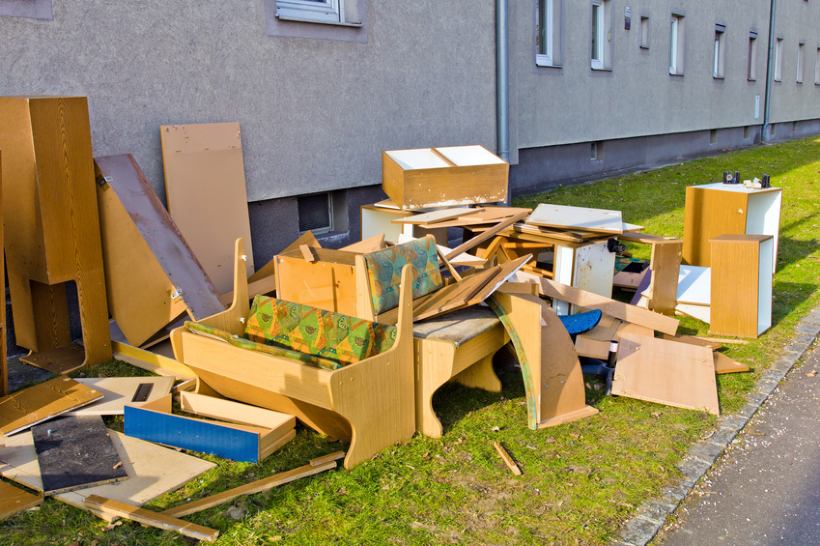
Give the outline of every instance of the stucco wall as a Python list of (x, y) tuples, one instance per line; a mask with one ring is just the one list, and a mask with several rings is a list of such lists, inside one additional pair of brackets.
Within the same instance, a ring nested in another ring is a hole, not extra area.
[[(535, 65), (535, 30), (534, 1), (515, 2), (511, 17), (515, 29), (512, 48), (516, 84), (510, 95), (514, 96), (513, 146), (525, 148), (762, 124), (768, 35), (769, 0), (718, 0), (711, 2), (692, 0), (644, 0), (639, 3), (612, 0), (611, 71), (595, 71), (590, 69), (590, 1), (564, 0), (564, 56), (562, 68), (540, 68)], [(683, 77), (669, 75), (670, 21), (673, 8), (685, 15), (685, 60)], [(725, 76), (722, 80), (712, 78), (715, 23), (725, 24)], [(749, 30), (758, 30), (757, 80), (747, 81), (747, 57)], [(649, 51), (641, 50), (639, 44), (640, 14), (649, 14), (651, 34)], [(631, 30), (624, 30), (624, 16), (627, 5), (631, 11)], [(760, 95), (759, 118), (755, 118), (755, 95)]]
[(165, 124), (240, 121), (249, 201), (253, 201), (381, 183), (381, 150), (476, 143), (495, 150), (495, 2), (491, 0), (422, 0), (411, 2), (366, 2), (367, 43), (359, 43), (266, 35), (265, 1), (200, 2), (177, 0), (118, 2), (95, 0), (55, 0), (52, 21), (0, 16), (0, 95), (88, 95), (95, 156), (132, 152), (161, 198), (165, 198), (158, 127)]

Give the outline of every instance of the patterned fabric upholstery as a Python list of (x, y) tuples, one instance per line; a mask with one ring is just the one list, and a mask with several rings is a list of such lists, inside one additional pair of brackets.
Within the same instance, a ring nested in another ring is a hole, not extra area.
[(342, 367), (341, 363), (325, 358), (319, 357), (280, 347), (256, 342), (213, 327), (201, 324), (189, 322), (185, 322), (186, 328), (193, 333), (217, 340), (226, 342), (233, 346), (247, 350), (255, 351), (276, 356), (285, 357), (306, 364), (332, 370), (338, 369)]
[(399, 306), (399, 288), (402, 266), (409, 264), (413, 266), (413, 299), (433, 292), (443, 287), (434, 239), (428, 237), (369, 253), (364, 255), (374, 311), (377, 315)]
[(392, 347), (397, 337), (397, 327), (377, 323), (296, 303), (258, 295), (254, 299), (246, 325), (245, 336), (252, 341), (293, 350), (339, 363), (343, 365), (354, 363), (386, 351)]

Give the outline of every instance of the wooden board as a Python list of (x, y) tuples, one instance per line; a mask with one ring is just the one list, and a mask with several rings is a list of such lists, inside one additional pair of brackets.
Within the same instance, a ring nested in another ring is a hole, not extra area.
[(32, 434), (39, 465), (44, 494), (50, 495), (129, 479), (122, 462), (108, 435), (101, 416), (81, 416), (67, 415), (32, 427)]
[(187, 309), (195, 321), (217, 313), (225, 309), (214, 286), (131, 154), (96, 158), (97, 189), (102, 231), (103, 252), (110, 312), (133, 345), (139, 345)]
[[(241, 496), (259, 493), (290, 482), (336, 468), (336, 459), (316, 464), (311, 464), (300, 467), (265, 478), (201, 499), (163, 511), (162, 514), (173, 517), (182, 517), (223, 504)], [(345, 452), (341, 452), (343, 457)]]
[(135, 507), (116, 501), (92, 495), (83, 500), (85, 504), (91, 508), (109, 515), (121, 517), (149, 526), (168, 531), (172, 531), (201, 541), (214, 542), (219, 535), (218, 531), (144, 509)]
[(355, 260), (356, 253), (332, 249), (312, 248), (311, 251), (316, 258), (313, 262), (306, 261), (299, 250), (292, 251), (285, 254), (275, 256), (277, 288), (277, 298), (347, 315), (355, 315), (356, 305)]
[(435, 224), (450, 219), (475, 214), (482, 210), (481, 208), (470, 208), (462, 207), (460, 208), (450, 208), (404, 217), (399, 217), (393, 220), (392, 223), (423, 224)]
[(706, 347), (712, 350), (716, 350), (722, 348), (722, 343), (712, 340), (693, 336), (681, 335), (672, 336), (667, 334), (662, 334), (662, 339), (701, 346)]
[(161, 352), (163, 344), (167, 346), (169, 342), (153, 346), (150, 351), (132, 346), (123, 340), (112, 339), (113, 354), (115, 358), (140, 368), (162, 376), (173, 377), (177, 379), (188, 379), (196, 377), (194, 372), (184, 364)]
[(673, 314), (677, 300), (678, 279), (681, 259), (682, 241), (676, 239), (659, 241), (652, 244), (650, 267), (652, 272), (649, 286), (647, 290), (648, 294), (647, 308), (656, 312), (669, 315)]
[(449, 260), (453, 259), (463, 252), (475, 247), (482, 242), (499, 233), (504, 229), (525, 217), (528, 213), (524, 211), (502, 220), (498, 224), (476, 236), (469, 239), (448, 253), (445, 257)]
[[(82, 500), (89, 495), (95, 494), (136, 506), (140, 506), (166, 493), (177, 489), (197, 476), (216, 466), (215, 464), (153, 443), (129, 437), (109, 429), (108, 434), (122, 462), (129, 479), (124, 481), (53, 495), (56, 499), (78, 508), (87, 509)], [(0, 450), (0, 475), (42, 493), (43, 486), (31, 431), (27, 431), (7, 439), (6, 450)]]
[(634, 398), (684, 408), (704, 411), (719, 416), (719, 409), (714, 360), (711, 349), (628, 333), (621, 336), (617, 362), (612, 381), (612, 394)]
[[(0, 309), (0, 397), (4, 396), (8, 394), (7, 341), (6, 305), (2, 305)], [(0, 218), (2, 218), (2, 151), (0, 151)], [(1, 293), (6, 294), (6, 276), (5, 274), (0, 277), (0, 285)], [(5, 270), (5, 254), (0, 251), (0, 269)], [(3, 222), (0, 220), (0, 247), (1, 249), (4, 241), (3, 232)]]
[(716, 374), (721, 374), (745, 372), (750, 371), (750, 368), (746, 365), (736, 361), (725, 355), (718, 352), (713, 353)]
[(161, 127), (162, 150), (167, 201), (170, 214), (220, 294), (233, 289), (233, 253), (235, 240), (241, 236), (246, 242), (247, 255), (246, 268), (248, 277), (254, 274), (247, 197), (239, 122), (204, 124), (170, 125)]
[(711, 287), (711, 268), (685, 265), (681, 265), (679, 275), (678, 282), (677, 301), (680, 303), (709, 306), (711, 299), (710, 293)]
[(43, 502), (43, 496), (31, 494), (5, 482), (0, 481), (0, 521), (40, 504)]
[(679, 321), (671, 317), (652, 312), (642, 308), (620, 302), (581, 290), (567, 285), (540, 278), (541, 295), (575, 304), (588, 309), (599, 309), (604, 313), (613, 317), (672, 335), (676, 333)]
[(161, 399), (139, 407), (125, 406), (125, 431), (126, 435), (167, 445), (215, 455), (238, 461), (259, 462), (295, 437), (295, 419), (285, 419), (274, 429), (190, 418), (172, 414), (166, 410), (167, 402)]
[(526, 223), (539, 226), (618, 234), (623, 233), (623, 223), (620, 211), (546, 204), (542, 203), (538, 205), (526, 221)]
[(180, 406), (182, 411), (205, 417), (242, 424), (270, 429), (278, 429), (283, 428), (287, 430), (294, 428), (296, 420), (294, 416), (225, 399), (189, 392), (181, 392), (180, 397)]
[(8, 436), (32, 426), (72, 410), (89, 404), (102, 398), (102, 394), (67, 377), (58, 377), (45, 382), (14, 393), (0, 399), (0, 433)]
[[(137, 406), (156, 400), (170, 393), (174, 383), (174, 378), (170, 377), (109, 377), (105, 378), (80, 378), (76, 381), (103, 394), (103, 399), (72, 411), (72, 415), (123, 415), (125, 403)], [(146, 400), (138, 401), (134, 399), (140, 390), (149, 394)]]

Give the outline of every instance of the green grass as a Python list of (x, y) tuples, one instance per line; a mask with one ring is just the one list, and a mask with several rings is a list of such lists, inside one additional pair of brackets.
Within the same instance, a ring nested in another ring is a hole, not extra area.
[[(502, 372), (503, 391), (500, 395), (449, 384), (438, 392), (433, 403), (445, 426), (444, 438), (434, 440), (417, 436), (407, 445), (394, 447), (349, 472), (341, 468), (193, 515), (185, 519), (220, 530), (219, 545), (294, 544), (607, 544), (641, 503), (681, 480), (675, 465), (693, 442), (712, 433), (716, 420), (713, 416), (624, 398), (604, 397), (600, 380), (587, 377), (587, 398), (601, 413), (591, 418), (540, 431), (528, 431), (523, 382), (520, 373)], [(682, 238), (685, 186), (719, 181), (722, 171), (739, 170), (744, 178), (770, 173), (773, 186), (784, 188), (779, 257), (774, 283), (773, 327), (758, 340), (721, 350), (752, 367), (752, 373), (717, 376), (722, 412), (739, 411), (753, 385), (793, 337), (797, 321), (820, 302), (817, 286), (820, 275), (820, 217), (820, 139), (812, 138), (779, 145), (760, 147), (515, 200), (514, 206), (532, 206), (545, 202), (622, 210), (624, 221), (644, 225), (649, 233)], [(6, 545), (43, 544), (153, 545), (190, 543), (183, 537), (126, 522), (110, 530), (92, 515), (48, 499), (37, 511), (26, 512), (0, 523), (0, 543)], [(219, 466), (180, 489), (145, 506), (160, 510), (301, 465), (311, 458), (345, 448), (343, 444), (302, 428), (294, 441), (260, 464), (235, 463), (208, 456)], [(494, 440), (500, 441), (523, 469), (523, 477), (513, 477), (491, 447)], [(130, 366), (109, 364), (85, 372), (89, 375), (135, 373)], [(692, 319), (683, 319), (679, 332), (705, 335), (709, 326)], [(648, 247), (631, 247), (636, 256), (648, 258)], [(122, 421), (114, 419), (108, 424), (119, 429)]]

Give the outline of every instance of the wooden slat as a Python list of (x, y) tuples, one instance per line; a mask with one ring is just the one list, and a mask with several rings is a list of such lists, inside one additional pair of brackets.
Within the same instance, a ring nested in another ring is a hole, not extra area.
[(492, 228), (485, 231), (479, 235), (468, 240), (447, 254), (446, 258), (451, 259), (468, 250), (475, 247), (480, 243), (499, 233), (504, 229), (527, 216), (528, 212), (523, 211), (511, 217), (507, 218), (500, 222)]
[(124, 503), (105, 498), (95, 495), (91, 495), (84, 500), (85, 504), (98, 511), (127, 519), (146, 525), (168, 531), (176, 532), (188, 537), (208, 542), (213, 542), (218, 538), (219, 532), (214, 530), (162, 514), (131, 506)]
[(309, 464), (314, 467), (323, 465), (332, 461), (338, 460), (344, 458), (347, 454), (343, 451), (338, 451), (316, 458), (310, 460)]
[(163, 511), (162, 515), (174, 517), (182, 517), (223, 504), (241, 496), (259, 493), (290, 482), (335, 468), (337, 465), (335, 461), (330, 461), (316, 466), (306, 465), (228, 490), (218, 494), (185, 504)]
[(495, 441), (493, 445), (503, 461), (514, 475), (519, 476), (523, 474), (520, 469), (508, 453), (499, 442)]
[(29, 493), (5, 482), (0, 481), (0, 521), (21, 512), (38, 505), (43, 502), (43, 496)]
[(53, 379), (17, 392), (0, 399), (0, 432), (7, 436), (31, 426), (102, 398), (102, 394), (67, 377), (58, 377)]
[(254, 273), (247, 197), (239, 122), (224, 123), (170, 125), (161, 127), (162, 150), (168, 208), (171, 216), (219, 292), (229, 292), (233, 288), (234, 243), (241, 236), (245, 241), (247, 251), (246, 278)]
[(546, 279), (539, 279), (541, 286), (541, 293), (546, 296), (564, 301), (590, 309), (599, 309), (606, 314), (619, 319), (672, 335), (676, 334), (679, 320), (635, 306), (627, 304)]

